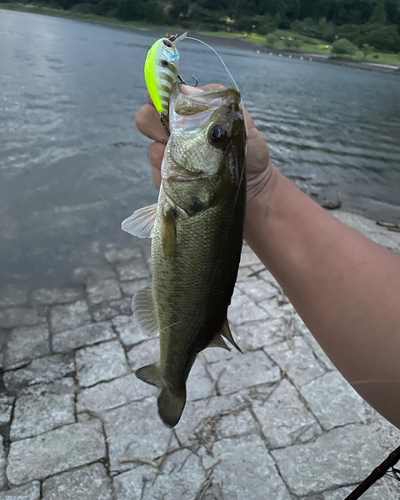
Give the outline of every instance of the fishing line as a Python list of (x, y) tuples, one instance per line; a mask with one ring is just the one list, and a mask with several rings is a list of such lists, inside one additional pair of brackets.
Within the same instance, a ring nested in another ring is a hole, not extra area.
[[(205, 42), (199, 39), (193, 37), (187, 36), (184, 38), (196, 41), (206, 46), (213, 51), (216, 56), (218, 57), (224, 68), (233, 82), (237, 91), (241, 94), (241, 92), (233, 76), (229, 70), (227, 66), (220, 55), (219, 54), (214, 48)], [(243, 101), (242, 99), (242, 103), (243, 105)]]

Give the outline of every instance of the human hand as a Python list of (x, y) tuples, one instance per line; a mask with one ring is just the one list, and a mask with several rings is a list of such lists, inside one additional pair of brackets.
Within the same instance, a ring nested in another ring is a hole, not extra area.
[[(269, 149), (264, 139), (256, 127), (250, 114), (244, 109), (248, 141), (246, 161), (247, 173), (247, 202), (251, 201), (261, 193), (272, 188), (273, 183), (271, 179), (273, 176), (274, 168), (270, 161)], [(161, 166), (164, 154), (166, 142), (168, 138), (160, 121), (159, 115), (149, 97), (148, 98), (148, 103), (141, 108), (136, 116), (136, 124), (139, 131), (154, 141), (149, 147), (148, 154), (152, 167), (153, 181), (158, 189), (161, 183)], [(181, 92), (188, 95), (204, 91), (216, 90), (224, 86), (217, 84), (211, 84), (198, 88), (181, 86)]]

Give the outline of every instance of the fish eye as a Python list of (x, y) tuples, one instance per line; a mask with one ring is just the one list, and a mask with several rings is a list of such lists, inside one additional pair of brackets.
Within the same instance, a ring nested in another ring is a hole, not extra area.
[(161, 62), (161, 66), (166, 67), (168, 67), (168, 61), (166, 60), (162, 60)]
[(217, 125), (213, 127), (212, 127), (209, 133), (209, 138), (212, 143), (217, 144), (221, 143), (225, 138), (227, 135), (227, 131), (221, 125)]
[(172, 47), (172, 44), (169, 40), (165, 39), (164, 38), (163, 43), (166, 47)]

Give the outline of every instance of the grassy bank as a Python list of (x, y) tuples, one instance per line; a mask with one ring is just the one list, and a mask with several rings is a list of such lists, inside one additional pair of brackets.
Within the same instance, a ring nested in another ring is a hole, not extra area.
[[(304, 43), (300, 49), (290, 48), (290, 51), (295, 52), (330, 56), (331, 52), (332, 46), (320, 40), (300, 35), (290, 31), (278, 30), (273, 33), (280, 39), (270, 48), (288, 50), (284, 42), (280, 37), (301, 39)], [(354, 60), (363, 60), (367, 62), (390, 64), (400, 66), (400, 63), (398, 54), (386, 52), (373, 52), (364, 59), (364, 53), (360, 51), (354, 56), (348, 56), (349, 61)], [(229, 39), (239, 39), (248, 42), (258, 43), (266, 47), (265, 35), (238, 33), (237, 32), (200, 32), (204, 35)]]
[[(31, 13), (101, 24), (113, 27), (137, 30), (140, 29), (146, 30), (155, 29), (154, 25), (145, 22), (133, 21), (122, 21), (116, 18), (103, 16), (99, 16), (94, 14), (83, 14), (78, 12), (35, 6), (28, 6), (23, 4), (13, 3), (0, 3), (0, 9)], [(281, 37), (288, 38), (294, 38), (302, 40), (303, 44), (300, 49), (291, 48), (290, 51), (294, 52), (323, 55), (330, 56), (332, 46), (320, 40), (313, 38), (297, 34), (290, 31), (278, 30), (273, 33), (279, 38), (272, 48), (276, 49), (287, 50), (284, 41)], [(218, 38), (231, 39), (238, 39), (245, 42), (251, 42), (266, 46), (266, 41), (263, 35), (221, 31), (213, 32), (202, 31), (201, 34)], [(400, 66), (399, 56), (395, 53), (381, 52), (374, 52), (370, 54), (364, 59), (363, 53), (360, 50), (355, 56), (346, 58), (350, 61), (353, 60), (363, 60), (367, 62), (388, 64)], [(182, 32), (182, 27), (169, 27), (171, 31)]]

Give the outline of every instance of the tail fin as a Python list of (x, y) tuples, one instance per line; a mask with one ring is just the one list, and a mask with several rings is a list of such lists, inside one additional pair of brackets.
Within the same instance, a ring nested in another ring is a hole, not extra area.
[(182, 391), (179, 395), (172, 393), (166, 386), (162, 389), (158, 399), (158, 409), (159, 415), (164, 424), (171, 428), (177, 425), (181, 417), (186, 401), (186, 390)]

